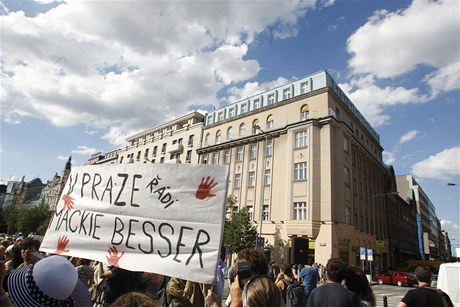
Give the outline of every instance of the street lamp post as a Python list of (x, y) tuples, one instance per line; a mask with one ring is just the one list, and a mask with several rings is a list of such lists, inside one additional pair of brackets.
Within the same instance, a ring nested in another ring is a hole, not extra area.
[[(264, 176), (266, 153), (266, 148), (265, 148), (268, 141), (268, 136), (266, 132), (261, 129), (259, 125), (255, 124), (254, 123), (253, 128), (258, 130), (263, 133), (265, 137), (264, 139), (264, 143), (262, 147), (263, 152), (262, 169), (261, 180), (260, 178), (261, 191), (260, 196), (261, 194), (260, 205), (259, 209), (260, 211), (259, 236), (260, 240), (262, 240), (262, 226), (264, 215), (263, 211), (264, 199), (264, 192), (265, 188), (264, 185)], [(256, 242), (258, 248), (263, 249), (262, 247), (263, 245)]]
[[(374, 242), (375, 240), (374, 244), (376, 244), (377, 238), (376, 229), (375, 210), (375, 198), (377, 197), (391, 195), (395, 195), (400, 193), (398, 192), (390, 192), (388, 193), (372, 194), (372, 202), (373, 226)], [(369, 267), (371, 279), (372, 279), (372, 265), (369, 266)], [(391, 249), (390, 251), (390, 261), (391, 259)], [(387, 226), (388, 228), (388, 225)]]

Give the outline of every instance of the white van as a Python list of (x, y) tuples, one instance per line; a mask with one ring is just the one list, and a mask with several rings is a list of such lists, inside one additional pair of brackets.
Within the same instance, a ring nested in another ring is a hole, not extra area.
[(444, 263), (440, 265), (439, 270), (437, 281), (437, 289), (441, 289), (443, 291), (448, 294), (455, 307), (460, 307), (460, 262), (455, 263)]

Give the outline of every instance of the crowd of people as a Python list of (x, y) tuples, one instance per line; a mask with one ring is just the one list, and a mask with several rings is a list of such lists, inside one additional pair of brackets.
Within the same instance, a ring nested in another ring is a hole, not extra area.
[[(325, 267), (318, 264), (311, 264), (304, 266), (282, 264), (276, 270), (261, 251), (251, 248), (241, 250), (228, 269), (222, 258), (216, 271), (216, 280), (214, 284), (204, 284), (159, 274), (144, 272), (134, 272), (89, 259), (44, 254), (39, 252), (40, 240), (32, 236), (20, 237), (0, 237), (0, 307), (7, 306), (27, 307), (42, 306), (113, 307), (128, 306), (165, 306), (254, 307), (279, 306), (306, 307), (321, 306), (346, 307), (351, 306), (376, 307), (376, 300), (366, 276), (359, 266), (346, 266), (340, 258), (331, 258)], [(417, 289), (409, 291), (397, 307), (414, 306), (452, 306), (449, 297), (443, 293), (429, 288), (431, 277), (431, 270), (419, 266), (415, 273), (420, 285)], [(229, 282), (230, 292), (225, 302), (223, 296), (225, 279)]]

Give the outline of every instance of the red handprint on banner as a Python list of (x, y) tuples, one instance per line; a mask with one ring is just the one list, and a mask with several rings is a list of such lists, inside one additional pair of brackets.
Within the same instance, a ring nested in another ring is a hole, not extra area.
[(199, 186), (196, 192), (196, 198), (203, 200), (204, 199), (217, 196), (214, 194), (210, 193), (213, 188), (219, 183), (215, 182), (214, 184), (214, 178), (210, 180), (210, 176), (209, 175), (206, 179), (203, 177)]
[(73, 208), (74, 204), (74, 199), (69, 195), (66, 194), (62, 196), (62, 198), (64, 202), (64, 208), (65, 208), (69, 211)]
[(123, 252), (122, 250), (120, 255), (118, 255), (118, 251), (116, 247), (115, 246), (111, 246), (113, 247), (110, 247), (108, 252), (110, 256), (106, 256), (108, 264), (118, 267), (118, 263), (120, 259), (124, 254), (124, 250)]
[(55, 252), (53, 253), (58, 255), (69, 251), (69, 249), (66, 249), (66, 247), (69, 242), (69, 240), (67, 236), (63, 235), (64, 236), (59, 237), (57, 247)]

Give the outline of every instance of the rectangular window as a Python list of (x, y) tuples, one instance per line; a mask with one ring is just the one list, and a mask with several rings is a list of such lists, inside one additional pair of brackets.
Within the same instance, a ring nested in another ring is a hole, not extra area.
[(243, 160), (243, 147), (238, 147), (237, 151), (237, 155), (236, 160), (239, 162)]
[(263, 221), (268, 221), (269, 217), (269, 206), (267, 205), (263, 205)]
[(235, 108), (231, 108), (230, 110), (229, 108), (229, 117), (231, 117), (235, 116)]
[(192, 150), (188, 150), (186, 154), (186, 163), (190, 163), (191, 162)]
[(257, 157), (257, 146), (256, 144), (252, 144), (250, 147), (250, 159), (256, 159)]
[(209, 115), (208, 114), (207, 121), (208, 124), (212, 124), (213, 122), (213, 114)]
[(220, 121), (224, 120), (224, 112), (222, 111), (218, 113), (218, 121)]
[(265, 152), (266, 156), (271, 156), (273, 153), (273, 140), (267, 140), (266, 145)]
[(300, 120), (303, 121), (308, 119), (309, 117), (309, 112), (301, 112), (300, 115)]
[(244, 103), (242, 104), (241, 105), (241, 113), (246, 113), (247, 111), (247, 105), (248, 104)]
[(260, 108), (260, 99), (255, 99), (254, 102), (254, 109), (256, 109)]
[(271, 119), (267, 120), (266, 130), (267, 129), (273, 129), (274, 127), (274, 120), (272, 119)]
[(349, 151), (349, 141), (347, 137), (344, 137), (344, 145), (343, 143), (344, 147), (344, 151), (348, 153)]
[(166, 158), (162, 157), (161, 156), (160, 163), (164, 163), (164, 159)]
[(271, 181), (271, 169), (266, 169), (264, 172), (264, 185), (270, 185)]
[(249, 205), (247, 206), (246, 206), (249, 218), (249, 220), (253, 221), (254, 220), (253, 217), (253, 206)]
[(309, 90), (309, 83), (307, 82), (303, 82), (305, 83), (301, 83), (301, 94), (307, 93)]
[(224, 155), (224, 163), (226, 164), (230, 164), (231, 153), (230, 150), (225, 150)]
[(351, 225), (351, 210), (349, 206), (345, 206), (345, 223)]
[(202, 157), (202, 164), (208, 164), (208, 154), (204, 154)]
[(248, 184), (249, 187), (254, 187), (255, 185), (255, 173), (254, 171), (250, 171), (249, 173)]
[(194, 135), (189, 135), (188, 142), (188, 146), (193, 146), (194, 139)]
[(305, 202), (294, 202), (293, 207), (293, 219), (296, 220), (309, 220), (307, 207), (307, 203)]
[(299, 163), (295, 163), (294, 166), (294, 180), (303, 180), (307, 179), (307, 162), (301, 162)]
[(268, 105), (274, 104), (275, 102), (275, 98), (274, 94), (269, 94), (268, 97), (268, 102), (267, 100)]
[(139, 161), (140, 161), (141, 153), (141, 151), (138, 151), (137, 154), (136, 160)]
[(350, 185), (350, 174), (349, 169), (348, 167), (344, 167), (344, 179), (346, 184), (349, 185)]
[(288, 89), (284, 89), (283, 92), (283, 99), (287, 99), (291, 98), (291, 91), (288, 87)]
[(234, 187), (235, 188), (240, 188), (241, 186), (241, 174), (235, 174)]
[(217, 152), (218, 153), (214, 153), (213, 156), (213, 164), (217, 165), (218, 163), (219, 165), (219, 153)]
[(154, 146), (152, 153), (152, 157), (156, 157), (157, 153), (157, 146)]
[(144, 159), (147, 159), (148, 161), (149, 149), (150, 148), (147, 148), (144, 153)]
[(306, 147), (307, 145), (307, 131), (301, 131), (295, 133), (295, 148), (299, 148)]
[(167, 144), (165, 142), (162, 146), (161, 154), (165, 154), (166, 152), (166, 148)]

